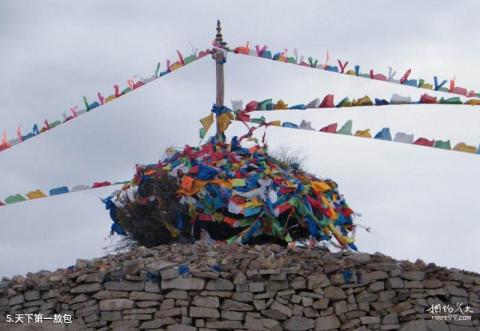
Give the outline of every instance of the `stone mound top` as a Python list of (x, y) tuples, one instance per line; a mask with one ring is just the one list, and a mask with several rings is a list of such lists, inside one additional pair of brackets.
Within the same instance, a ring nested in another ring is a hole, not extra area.
[[(332, 253), (325, 250), (291, 249), (275, 245), (247, 246), (219, 244), (209, 245), (199, 242), (191, 245), (163, 245), (149, 249), (142, 247), (127, 252), (89, 260), (78, 260), (74, 266), (52, 272), (42, 271), (0, 281), (0, 330), (22, 329), (35, 330), (63, 329), (78, 330), (271, 330), (480, 330), (480, 274), (441, 267), (421, 261), (399, 261), (380, 253), (373, 254), (345, 252)], [(23, 316), (24, 324), (13, 322), (16, 316)], [(43, 317), (43, 322), (34, 322), (39, 315)]]

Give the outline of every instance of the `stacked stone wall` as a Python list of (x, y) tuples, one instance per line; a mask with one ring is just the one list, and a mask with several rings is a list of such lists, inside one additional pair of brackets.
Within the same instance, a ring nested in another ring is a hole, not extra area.
[[(31, 330), (67, 329), (72, 330), (165, 330), (171, 331), (210, 330), (422, 330), (480, 331), (479, 313), (480, 307), (480, 275), (460, 270), (444, 268), (422, 262), (398, 261), (379, 253), (374, 254), (342, 252), (332, 253), (321, 250), (292, 250), (273, 245), (249, 247), (245, 246), (210, 245), (198, 244), (161, 246), (152, 249), (140, 248), (126, 253), (90, 260), (78, 260), (75, 266), (53, 272), (41, 272), (5, 279), (0, 282), (0, 330), (26, 329)], [(23, 316), (24, 324), (11, 322)], [(42, 316), (42, 323), (34, 321)]]

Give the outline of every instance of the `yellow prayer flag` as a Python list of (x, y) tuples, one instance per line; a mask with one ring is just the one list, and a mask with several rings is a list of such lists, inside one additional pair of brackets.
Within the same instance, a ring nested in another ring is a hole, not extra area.
[(201, 119), (200, 120), (200, 121), (202, 125), (206, 132), (207, 131), (208, 131), (212, 124), (214, 120), (214, 116), (213, 113), (210, 113), (209, 115)]
[(452, 149), (454, 150), (464, 152), (472, 153), (476, 153), (476, 148), (475, 146), (471, 146), (466, 144), (462, 142), (463, 143), (459, 143)]
[(465, 102), (465, 104), (470, 105), (480, 105), (480, 99), (469, 99), (469, 100)]
[(278, 110), (283, 110), (288, 109), (288, 104), (286, 104), (283, 100), (279, 100), (276, 104), (276, 107), (274, 107)]
[(371, 133), (370, 135), (369, 129), (365, 129), (367, 130), (358, 130), (355, 134), (355, 136), (367, 138), (372, 138)]
[(327, 183), (319, 181), (313, 181), (311, 185), (314, 190), (318, 192), (324, 192), (330, 190), (331, 188)]
[(221, 133), (225, 132), (228, 127), (233, 119), (233, 114), (230, 112), (226, 113), (224, 113), (218, 116), (217, 118), (218, 128)]
[(47, 197), (46, 196), (43, 192), (39, 190), (34, 190), (36, 191), (32, 191), (26, 194), (27, 198), (31, 200), (41, 198)]

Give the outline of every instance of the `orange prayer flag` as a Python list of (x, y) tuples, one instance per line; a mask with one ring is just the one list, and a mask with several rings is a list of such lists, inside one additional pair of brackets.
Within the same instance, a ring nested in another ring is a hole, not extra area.
[(183, 176), (181, 184), (181, 187), (185, 189), (186, 190), (190, 190), (192, 187), (194, 180), (192, 177), (188, 176)]

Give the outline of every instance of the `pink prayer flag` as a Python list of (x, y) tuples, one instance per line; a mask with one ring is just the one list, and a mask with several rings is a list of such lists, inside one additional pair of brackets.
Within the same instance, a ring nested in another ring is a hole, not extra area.
[(17, 136), (20, 143), (21, 141), (22, 143), (23, 139), (21, 132), (21, 125), (19, 125), (17, 129)]
[(2, 141), (0, 146), (6, 147), (10, 145), (8, 143), (7, 140), (7, 136), (5, 128), (3, 131)]

